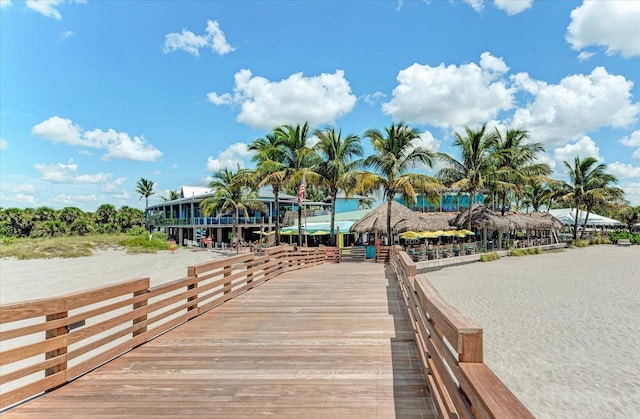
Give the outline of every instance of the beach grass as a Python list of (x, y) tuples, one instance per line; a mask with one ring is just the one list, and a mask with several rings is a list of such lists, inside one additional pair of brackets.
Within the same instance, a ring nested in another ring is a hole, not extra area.
[(489, 253), (485, 253), (480, 255), (480, 261), (483, 262), (487, 262), (497, 260), (501, 258), (497, 252), (491, 252)]
[(0, 258), (13, 257), (21, 260), (34, 259), (65, 258), (72, 258), (89, 256), (98, 250), (114, 248), (126, 248), (128, 253), (154, 253), (158, 250), (168, 249), (167, 237), (161, 233), (155, 233), (150, 241), (148, 235), (139, 235), (117, 234), (111, 235), (101, 234), (82, 236), (52, 237), (42, 238), (0, 238)]
[(509, 253), (510, 256), (524, 256), (528, 255), (541, 254), (542, 250), (538, 247), (533, 247), (531, 248), (530, 248), (511, 249)]

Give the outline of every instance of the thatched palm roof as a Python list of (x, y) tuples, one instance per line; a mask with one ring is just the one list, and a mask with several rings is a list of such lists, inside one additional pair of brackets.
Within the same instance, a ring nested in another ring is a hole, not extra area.
[(436, 213), (424, 213), (419, 215), (424, 218), (429, 225), (429, 228), (423, 231), (451, 230), (453, 224), (451, 224), (453, 217), (458, 213), (449, 213), (440, 212)]
[[(425, 231), (430, 230), (432, 225), (426, 218), (395, 201), (391, 201), (391, 226), (392, 234), (398, 234), (407, 231)], [(357, 221), (351, 226), (350, 231), (360, 233), (371, 232), (375, 230), (386, 232), (387, 226), (387, 202), (383, 202), (380, 206), (371, 211)]]
[(511, 223), (513, 227), (523, 229), (551, 229), (562, 230), (563, 224), (559, 220), (547, 212), (535, 212), (526, 214), (516, 213), (510, 213), (505, 216)]
[[(497, 230), (507, 230), (510, 225), (509, 221), (504, 217), (483, 206), (478, 206), (472, 209), (471, 218), (471, 226), (479, 229), (486, 227)], [(468, 211), (465, 211), (453, 220), (451, 224), (459, 228), (464, 227), (468, 225), (468, 217), (469, 219)]]

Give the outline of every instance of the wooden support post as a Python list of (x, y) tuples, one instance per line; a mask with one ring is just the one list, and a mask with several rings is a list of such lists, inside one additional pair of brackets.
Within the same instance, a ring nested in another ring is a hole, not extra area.
[[(50, 339), (68, 334), (68, 328), (66, 325), (52, 329), (46, 331), (46, 339)], [(45, 370), (45, 376), (49, 376), (67, 370), (67, 363), (66, 360)], [(63, 355), (67, 353), (67, 344), (65, 338), (64, 343), (64, 347), (61, 347), (52, 351), (46, 352), (45, 359), (51, 359)], [(47, 322), (69, 317), (68, 316), (68, 311), (47, 315), (46, 320)], [(54, 387), (45, 391), (52, 391)]]
[[(253, 272), (249, 272), (246, 276), (246, 283), (248, 284), (252, 282), (253, 282)], [(246, 267), (247, 270), (251, 270), (254, 266), (253, 263), (249, 262)], [(252, 287), (250, 287), (247, 289), (252, 289)]]
[(463, 333), (458, 336), (462, 341), (462, 353), (459, 354), (459, 362), (482, 363), (483, 361), (483, 335), (481, 330), (479, 333), (475, 333), (471, 334)]
[[(197, 302), (193, 303), (195, 304), (189, 305), (188, 304), (187, 311), (189, 311), (196, 310), (198, 307)], [(188, 297), (187, 301), (190, 302), (198, 299), (198, 295), (197, 293), (192, 296)], [(197, 288), (198, 284), (197, 283), (193, 283), (193, 284), (188, 285), (187, 290), (192, 290)]]
[[(224, 282), (223, 285), (224, 290), (224, 294), (227, 294), (231, 292), (231, 281), (227, 282)], [(233, 268), (229, 265), (224, 267), (224, 274), (223, 274), (225, 278), (230, 276), (231, 274), (231, 268)]]
[[(133, 308), (134, 310), (142, 307), (146, 307), (148, 303), (148, 298), (146, 298), (141, 301), (134, 303)], [(145, 325), (135, 330), (134, 329), (132, 336), (135, 337), (147, 331), (147, 326)], [(137, 318), (133, 319), (133, 325), (147, 321), (147, 314), (145, 311), (145, 314)], [(136, 297), (144, 294), (148, 295), (149, 291), (148, 289), (136, 291), (132, 294)]]

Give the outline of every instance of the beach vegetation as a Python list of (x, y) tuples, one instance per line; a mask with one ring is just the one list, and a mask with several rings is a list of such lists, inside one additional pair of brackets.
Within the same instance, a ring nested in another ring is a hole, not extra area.
[(611, 186), (617, 182), (617, 178), (606, 171), (607, 168), (605, 164), (598, 164), (598, 160), (594, 157), (587, 157), (583, 159), (576, 155), (573, 165), (566, 161), (563, 162), (569, 173), (570, 183), (567, 183), (568, 192), (564, 197), (572, 202), (576, 212), (573, 231), (573, 239), (577, 239), (579, 216), (579, 209), (584, 206), (587, 212), (580, 237), (582, 239), (588, 223), (589, 214), (595, 205), (611, 199), (621, 199), (623, 195), (622, 189)]
[(529, 135), (526, 130), (518, 129), (508, 129), (504, 136), (496, 128), (496, 140), (491, 154), (494, 160), (495, 175), (489, 183), (500, 198), (500, 210), (503, 217), (508, 206), (507, 198), (510, 194), (518, 200), (524, 197), (525, 187), (535, 181), (539, 182), (545, 180), (545, 176), (550, 174), (552, 170), (548, 164), (537, 162), (538, 153), (543, 153), (545, 149), (542, 143), (529, 142)]
[(619, 239), (628, 239), (631, 244), (635, 244), (640, 245), (640, 233), (632, 233), (628, 231), (617, 230), (609, 233), (609, 238), (611, 242), (617, 244)]
[(203, 200), (200, 205), (205, 216), (216, 214), (216, 216), (232, 214), (233, 220), (234, 242), (238, 251), (240, 245), (239, 240), (240, 236), (239, 231), (239, 214), (241, 210), (247, 218), (249, 209), (267, 211), (266, 205), (258, 199), (257, 193), (252, 191), (254, 188), (252, 184), (253, 176), (247, 169), (239, 169), (235, 172), (225, 168), (217, 172), (214, 179), (210, 182), (209, 187), (214, 191), (213, 195)]
[(350, 179), (346, 174), (356, 169), (362, 165), (362, 160), (353, 160), (363, 155), (363, 149), (359, 137), (355, 135), (350, 134), (343, 137), (341, 131), (336, 132), (334, 128), (328, 128), (324, 130), (316, 130), (313, 135), (319, 140), (313, 147), (322, 159), (319, 163), (316, 171), (320, 178), (320, 184), (328, 190), (331, 199), (330, 222), (331, 245), (335, 245), (336, 241), (335, 234), (335, 224), (336, 202), (337, 195), (340, 190), (350, 191), (355, 188), (350, 183)]
[(500, 259), (500, 257), (498, 253), (496, 252), (490, 252), (488, 253), (484, 253), (480, 255), (480, 260), (481, 262), (485, 262), (494, 261)]
[(542, 253), (542, 250), (538, 247), (532, 247), (530, 248), (511, 249), (509, 253), (509, 256), (517, 256), (515, 257), (522, 256), (540, 254)]
[(449, 187), (469, 193), (468, 224), (467, 229), (472, 230), (472, 204), (476, 193), (479, 189), (484, 188), (487, 181), (494, 172), (492, 153), (496, 144), (497, 138), (496, 134), (487, 131), (486, 124), (478, 130), (474, 130), (466, 126), (464, 136), (455, 131), (453, 146), (460, 149), (461, 156), (460, 160), (444, 153), (438, 153), (438, 158), (444, 166), (435, 176)]
[(438, 189), (442, 187), (439, 181), (432, 177), (425, 175), (416, 175), (410, 171), (419, 166), (432, 167), (436, 155), (430, 149), (416, 144), (420, 134), (404, 123), (400, 122), (387, 127), (384, 132), (374, 129), (367, 130), (364, 136), (370, 140), (374, 153), (364, 159), (364, 167), (371, 169), (357, 172), (352, 174), (357, 186), (356, 192), (367, 195), (382, 188), (384, 199), (387, 203), (386, 228), (386, 236), (391, 238), (391, 203), (398, 193), (410, 206), (417, 201), (416, 187), (423, 189), (431, 187)]

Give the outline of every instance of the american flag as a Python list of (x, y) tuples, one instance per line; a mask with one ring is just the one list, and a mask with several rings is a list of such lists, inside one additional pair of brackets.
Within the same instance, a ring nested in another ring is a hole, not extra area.
[(299, 187), (298, 194), (298, 201), (299, 205), (302, 205), (305, 193), (305, 177), (304, 174), (301, 183)]

